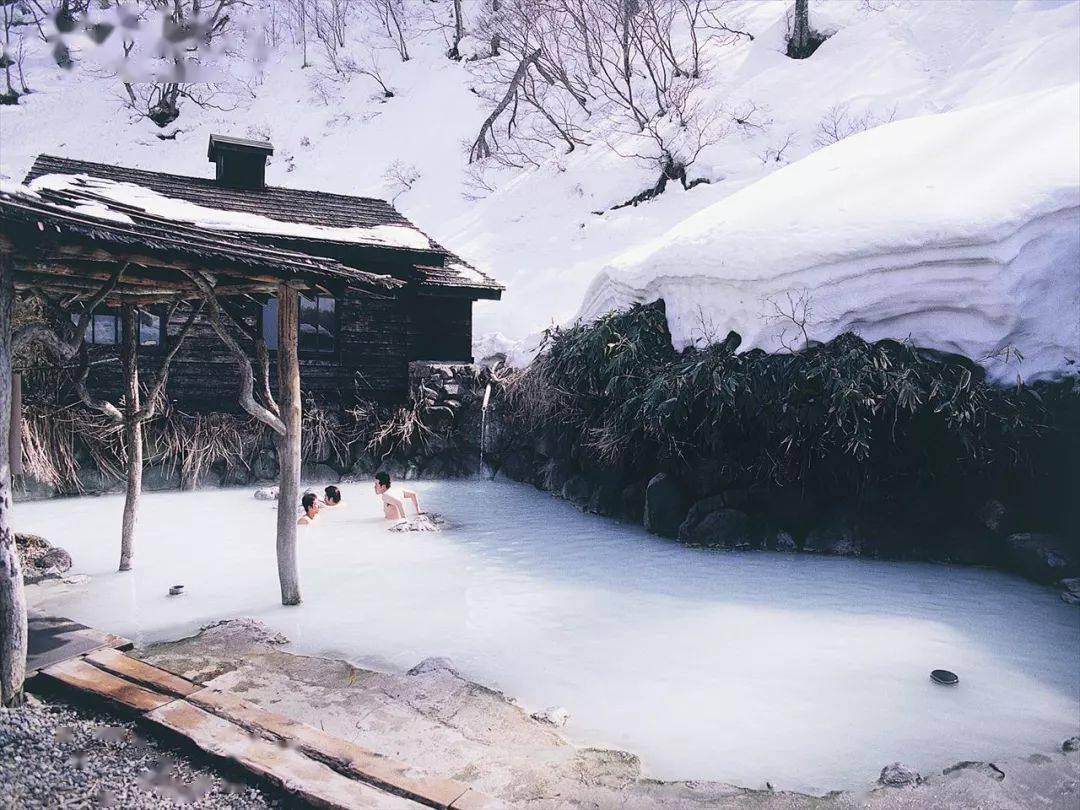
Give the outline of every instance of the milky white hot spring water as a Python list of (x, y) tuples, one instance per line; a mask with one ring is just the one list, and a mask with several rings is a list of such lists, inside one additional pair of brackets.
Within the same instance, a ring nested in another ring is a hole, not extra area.
[[(360, 665), (402, 672), (427, 656), (448, 656), (466, 677), (502, 690), (532, 709), (561, 704), (572, 714), (564, 733), (577, 743), (626, 749), (641, 756), (646, 774), (661, 779), (712, 779), (813, 791), (866, 786), (884, 765), (898, 759), (926, 773), (964, 759), (991, 759), (1051, 750), (1080, 729), (1080, 612), (1051, 591), (1006, 574), (977, 568), (695, 549), (650, 536), (639, 528), (587, 515), (532, 488), (508, 483), (438, 482), (415, 484), (424, 507), (446, 514), (457, 526), (438, 534), (389, 533), (369, 484), (342, 485), (347, 506), (299, 533), (299, 563), (303, 606), (281, 607), (274, 554), (275, 507), (240, 489), (146, 495), (141, 508), (134, 572), (117, 574), (122, 497), (112, 496), (17, 504), (18, 529), (38, 533), (72, 552), (74, 571), (93, 577), (87, 585), (44, 589), (32, 606), (146, 643), (182, 637), (217, 619), (254, 616), (290, 637), (294, 651), (346, 658)], [(955, 689), (932, 684), (928, 675), (934, 667), (954, 670), (962, 681)], [(169, 585), (184, 583), (184, 596), (168, 597)]]

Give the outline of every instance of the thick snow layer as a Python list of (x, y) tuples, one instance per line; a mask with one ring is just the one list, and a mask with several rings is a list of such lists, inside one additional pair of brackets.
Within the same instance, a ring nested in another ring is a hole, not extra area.
[[(635, 303), (664, 298), (674, 341), (678, 348), (731, 328), (743, 335), (743, 346), (776, 350), (793, 339), (794, 322), (778, 316), (777, 307), (803, 320), (811, 338), (823, 340), (852, 329), (867, 338), (911, 338), (915, 343), (956, 351), (977, 359), (1000, 356), (1009, 348), (1020, 350), (1024, 376), (1054, 374), (1080, 359), (1080, 85), (1074, 84), (953, 112), (905, 119), (852, 136), (800, 160), (695, 214), (658, 239), (629, 250), (598, 275), (587, 292), (581, 313), (585, 318)], [(1004, 375), (1016, 370), (1001, 362), (991, 366)]]
[[(108, 201), (141, 209), (150, 215), (215, 230), (385, 246), (413, 249), (429, 250), (431, 246), (426, 236), (416, 229), (398, 225), (385, 225), (362, 227), (334, 227), (278, 220), (252, 213), (213, 208), (166, 196), (142, 186), (83, 175), (49, 174), (34, 179), (29, 185), (32, 191), (48, 190), (87, 192)], [(96, 201), (75, 209), (81, 214), (115, 220), (117, 212)]]
[[(448, 656), (460, 672), (518, 699), (528, 711), (558, 704), (571, 713), (563, 732), (582, 745), (623, 748), (641, 756), (647, 776), (675, 779), (723, 779), (746, 785), (817, 790), (869, 787), (885, 764), (898, 760), (927, 774), (961, 760), (984, 760), (1058, 750), (1062, 740), (1079, 732), (1076, 664), (1080, 642), (1077, 608), (1062, 602), (1055, 591), (988, 569), (777, 554), (710, 552), (651, 537), (639, 526), (597, 520), (528, 486), (488, 482), (411, 483), (425, 508), (445, 514), (449, 524), (441, 533), (390, 533), (370, 484), (342, 485), (346, 508), (321, 515), (297, 540), (303, 608), (280, 606), (274, 555), (275, 505), (253, 499), (250, 490), (147, 494), (141, 510), (134, 572), (116, 573), (122, 497), (76, 498), (15, 505), (17, 525), (70, 550), (76, 571), (93, 577), (85, 587), (31, 588), (31, 606), (143, 642), (188, 636), (205, 623), (238, 616), (258, 617), (292, 640), (292, 651), (340, 657), (401, 673), (428, 656)], [(928, 676), (937, 667), (959, 673), (960, 688), (937, 687)], [(179, 582), (186, 593), (170, 598), (166, 590)]]

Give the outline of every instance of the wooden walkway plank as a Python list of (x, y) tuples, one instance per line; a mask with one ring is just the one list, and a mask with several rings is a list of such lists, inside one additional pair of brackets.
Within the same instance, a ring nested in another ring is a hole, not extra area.
[(184, 700), (177, 700), (150, 711), (146, 718), (191, 740), (200, 748), (210, 754), (235, 760), (249, 770), (272, 781), (287, 791), (317, 806), (352, 810), (371, 808), (375, 810), (391, 810), (420, 807), (416, 803), (339, 774), (328, 766), (313, 760), (291, 747), (266, 740), (250, 733), (231, 722), (208, 712)]
[(112, 649), (101, 649), (85, 655), (86, 660), (102, 670), (137, 683), (154, 691), (179, 697), (184, 697), (203, 688), (196, 683)]
[(101, 697), (113, 700), (129, 708), (144, 712), (158, 708), (174, 700), (174, 696), (161, 694), (101, 670), (81, 659), (76, 658), (61, 662), (40, 671), (42, 676), (58, 681), (68, 686), (87, 691)]
[[(482, 795), (471, 790), (468, 785), (452, 779), (428, 776), (418, 773), (404, 764), (306, 724), (267, 710), (240, 697), (215, 688), (207, 688), (188, 696), (189, 701), (211, 712), (251, 730), (258, 730), (288, 741), (309, 756), (332, 765), (336, 769), (347, 772), (366, 782), (436, 808), (466, 807), (455, 803), (468, 793), (475, 793), (474, 801), (479, 801)], [(469, 808), (482, 805), (470, 803)]]

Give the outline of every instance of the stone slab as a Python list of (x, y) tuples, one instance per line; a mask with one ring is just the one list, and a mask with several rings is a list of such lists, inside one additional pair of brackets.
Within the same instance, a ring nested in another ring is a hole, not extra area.
[(66, 618), (37, 614), (31, 614), (28, 618), (27, 673), (30, 675), (53, 665), (99, 649), (130, 647), (131, 642), (123, 638), (96, 630)]
[(416, 803), (339, 774), (328, 766), (314, 760), (292, 747), (259, 737), (231, 722), (182, 699), (157, 708), (146, 715), (148, 719), (189, 739), (207, 753), (233, 760), (252, 772), (273, 782), (286, 791), (316, 806), (334, 808), (375, 808), (379, 810), (422, 807)]
[(106, 672), (79, 658), (75, 658), (58, 663), (41, 671), (41, 676), (54, 680), (72, 688), (79, 689), (116, 702), (136, 711), (144, 712), (158, 708), (175, 700), (174, 696), (156, 692)]
[[(261, 731), (286, 740), (309, 756), (332, 765), (337, 769), (354, 775), (359, 779), (395, 793), (436, 808), (478, 808), (483, 797), (461, 782), (451, 779), (425, 775), (402, 763), (306, 724), (267, 710), (234, 694), (215, 688), (208, 688), (188, 695), (188, 700), (198, 706), (248, 729)], [(469, 793), (473, 794), (470, 804), (460, 805), (456, 803)]]

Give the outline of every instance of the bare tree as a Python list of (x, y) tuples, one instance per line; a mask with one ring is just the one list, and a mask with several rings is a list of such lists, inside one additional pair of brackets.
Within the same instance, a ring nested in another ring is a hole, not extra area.
[(114, 423), (123, 427), (125, 441), (127, 482), (122, 524), (119, 571), (126, 571), (132, 568), (138, 507), (142, 491), (143, 445), (143, 424), (153, 418), (164, 393), (172, 360), (191, 329), (202, 307), (201, 303), (192, 305), (187, 319), (173, 340), (168, 339), (168, 325), (178, 306), (178, 301), (168, 308), (165, 314), (160, 316), (161, 341), (164, 349), (154, 383), (147, 396), (144, 405), (140, 405), (141, 395), (139, 372), (139, 320), (143, 314), (131, 304), (123, 304), (121, 308), (121, 360), (125, 385), (125, 399), (122, 409), (108, 401), (94, 398), (89, 392), (87, 382), (90, 369), (87, 351), (82, 347), (80, 368), (76, 384), (77, 390), (84, 404), (102, 413)]
[(643, 160), (658, 168), (658, 181), (635, 199), (639, 202), (661, 192), (669, 180), (680, 179), (688, 187), (697, 183), (683, 178), (704, 147), (724, 136), (726, 129), (715, 110), (701, 103), (700, 83), (705, 67), (704, 44), (717, 41), (730, 44), (749, 35), (723, 24), (720, 14), (724, 0), (507, 0), (496, 12), (480, 16), (475, 25), (478, 34), (496, 37), (505, 56), (484, 64), (481, 93), (495, 105), (470, 146), (469, 161), (516, 166), (534, 164), (554, 150), (568, 151), (596, 140), (606, 141), (617, 153)]

